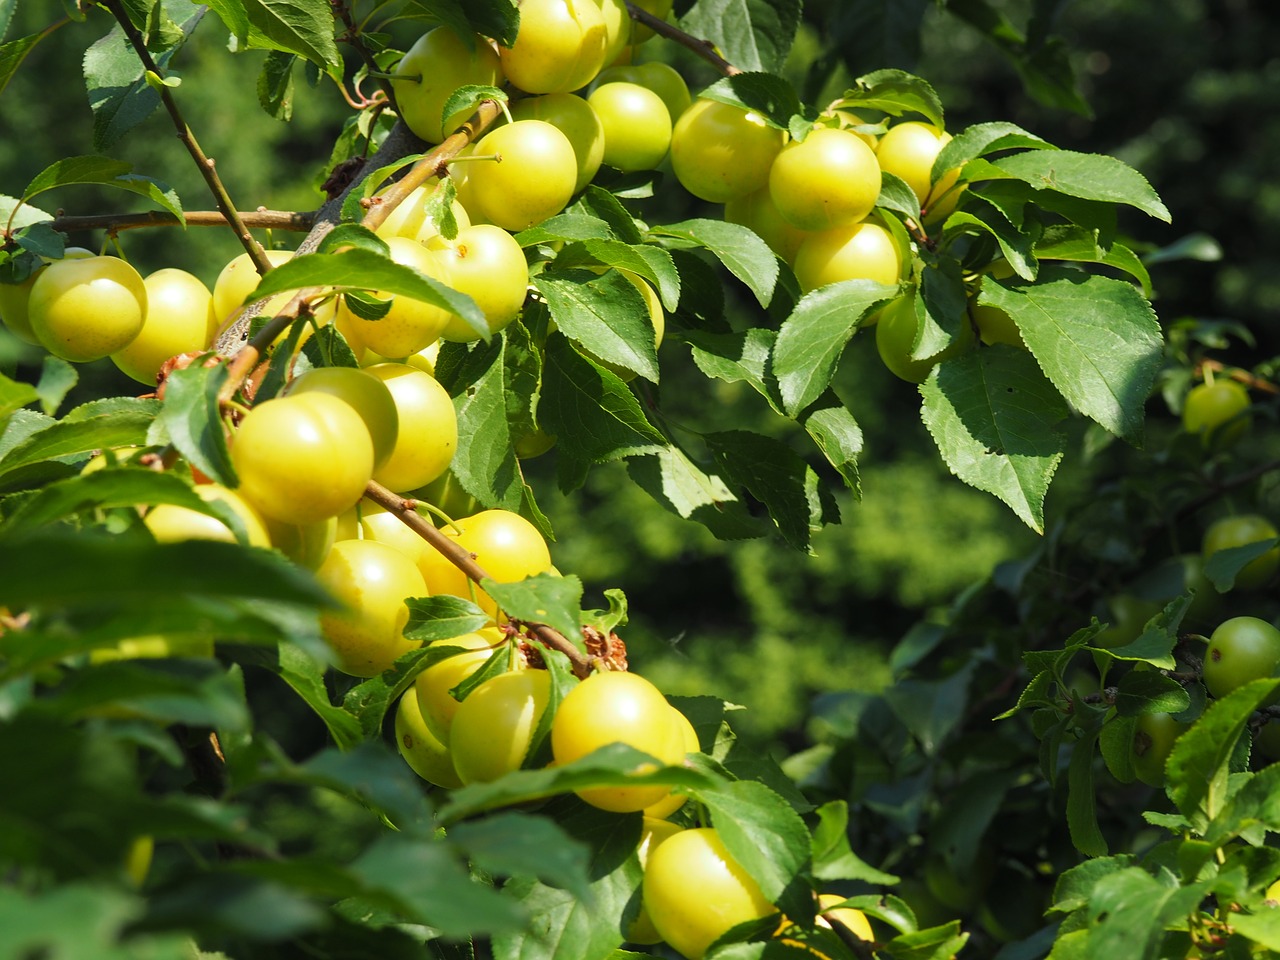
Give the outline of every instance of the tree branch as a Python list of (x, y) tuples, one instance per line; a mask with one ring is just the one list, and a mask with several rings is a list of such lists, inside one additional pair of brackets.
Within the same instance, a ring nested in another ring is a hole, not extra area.
[[(48, 223), (55, 231), (68, 232), (104, 229), (111, 234), (133, 229), (177, 226), (224, 227), (231, 223), (221, 211), (186, 211), (181, 219), (165, 211), (151, 211), (142, 213), (89, 215), (65, 215), (57, 217)], [(241, 221), (246, 227), (285, 230), (304, 232), (313, 228), (317, 215), (316, 211), (304, 212), (261, 210), (240, 214)]]
[[(373, 481), (366, 486), (365, 497), (395, 515), (473, 581), (477, 583), (489, 576), (477, 562), (473, 555), (416, 511), (416, 501), (401, 496)], [(576, 676), (585, 677), (594, 671), (592, 660), (563, 635), (548, 625), (533, 622), (525, 624), (545, 646), (562, 652), (571, 661)]]
[(696, 38), (659, 18), (628, 0), (626, 4), (629, 15), (633, 20), (650, 28), (656, 33), (685, 47), (704, 59), (725, 76), (732, 76), (744, 72), (727, 61), (717, 52), (713, 43), (709, 40)]
[[(216, 204), (231, 226), (260, 274), (265, 275), (272, 267), (263, 249), (244, 224), (216, 170), (214, 160), (205, 155), (172, 96), (168, 86), (160, 83), (154, 86), (171, 118), (180, 139), (195, 162), (214, 197)], [(163, 74), (148, 50), (144, 39), (132, 23), (120, 0), (100, 0), (118, 22), (140, 60), (146, 73), (156, 78), (162, 78)]]

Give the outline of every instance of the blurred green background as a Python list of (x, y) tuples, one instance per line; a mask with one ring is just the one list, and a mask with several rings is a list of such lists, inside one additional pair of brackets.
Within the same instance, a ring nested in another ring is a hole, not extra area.
[[(850, 351), (836, 386), (852, 405), (866, 434), (860, 505), (832, 479), (845, 522), (815, 536), (813, 557), (797, 555), (779, 541), (719, 542), (699, 527), (666, 513), (629, 481), (623, 464), (597, 468), (582, 490), (565, 497), (556, 491), (554, 453), (528, 464), (531, 480), (558, 533), (552, 553), (560, 569), (583, 577), (593, 603), (605, 587), (621, 587), (630, 598), (631, 624), (625, 631), (635, 667), (674, 694), (711, 692), (750, 707), (734, 721), (740, 736), (781, 753), (801, 746), (808, 702), (820, 691), (875, 689), (887, 682), (886, 651), (911, 624), (1004, 561), (1032, 550), (1038, 540), (998, 502), (949, 478), (918, 418), (915, 389), (886, 373), (868, 339)], [(1174, 214), (1171, 227), (1136, 217), (1125, 225), (1153, 250), (1200, 232), (1221, 244), (1222, 262), (1179, 261), (1154, 267), (1159, 312), (1166, 324), (1181, 316), (1232, 318), (1249, 326), (1272, 356), (1280, 297), (1280, 184), (1273, 159), (1280, 154), (1280, 12), (1270, 0), (1056, 3), (998, 2), (991, 7), (1021, 29), (1033, 10), (1051, 15), (1092, 116), (1044, 105), (1029, 95), (1011, 60), (958, 15), (975, 4), (902, 3), (923, 25), (860, 31), (860, 43), (822, 61), (824, 39), (886, 5), (811, 1), (789, 70), (797, 83), (836, 96), (851, 77), (886, 65), (911, 69), (935, 84), (947, 108), (949, 130), (988, 120), (1011, 120), (1065, 148), (1118, 155), (1149, 177)], [(328, 80), (311, 89), (299, 70), (293, 122), (279, 123), (258, 108), (254, 84), (262, 54), (221, 57), (226, 32), (211, 14), (173, 64), (183, 79), (176, 96), (240, 207), (307, 210), (317, 207), (331, 145), (350, 110)], [(106, 17), (95, 11), (87, 24), (68, 24), (37, 48), (0, 99), (0, 194), (17, 195), (35, 174), (58, 158), (93, 152), (91, 115), (78, 68), (86, 48), (107, 30)], [(777, 434), (768, 409), (752, 391), (703, 379), (675, 343), (664, 348), (663, 404), (677, 422), (741, 426)], [(163, 229), (124, 233), (123, 249), (143, 271), (182, 266), (209, 283), (240, 248), (227, 231)], [(188, 209), (210, 208), (201, 181), (164, 115), (158, 114), (114, 147), (112, 154), (175, 186)], [(133, 195), (70, 187), (43, 198), (53, 208), (82, 214), (144, 209)], [(1091, 492), (1079, 472), (1076, 447), (1048, 499), (1049, 523)], [(76, 398), (138, 390), (106, 361), (84, 369)], [(0, 366), (23, 377), (38, 376), (39, 357), (6, 337), (0, 341)], [(37, 31), (57, 13), (52, 3), (19, 3), (9, 39)], [(645, 56), (673, 56), (695, 83), (713, 79), (704, 66), (669, 51), (645, 50)], [(688, 197), (673, 217), (708, 213)], [(1170, 416), (1157, 400), (1150, 415)], [(72, 241), (98, 246), (102, 235)]]

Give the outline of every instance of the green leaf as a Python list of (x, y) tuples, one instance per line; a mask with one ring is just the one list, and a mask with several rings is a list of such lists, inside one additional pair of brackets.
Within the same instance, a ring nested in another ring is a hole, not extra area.
[(948, 242), (958, 234), (988, 233), (997, 240), (1002, 254), (1017, 275), (1026, 280), (1034, 280), (1038, 271), (1038, 264), (1034, 252), (1034, 237), (1011, 223), (1005, 211), (986, 202), (986, 195), (977, 195), (966, 204), (966, 209), (951, 214), (944, 223), (944, 239)]
[(40, 395), (36, 388), (28, 384), (17, 382), (0, 373), (0, 431), (4, 428), (13, 412), (39, 399)]
[(615, 239), (613, 231), (605, 220), (592, 215), (564, 213), (548, 219), (533, 227), (516, 234), (515, 238), (522, 248), (561, 241), (576, 241), (594, 239), (606, 240)]
[(25, 59), (39, 42), (46, 36), (48, 31), (17, 39), (0, 45), (0, 95), (2, 95), (6, 87)]
[(686, 332), (684, 336), (691, 346), (693, 361), (707, 377), (719, 379), (729, 383), (746, 382), (767, 399), (777, 413), (783, 414), (781, 402), (770, 377), (769, 362), (776, 336), (775, 331), (753, 327), (740, 333), (714, 333), (698, 330)]
[(186, 541), (161, 545), (141, 538), (109, 537), (90, 532), (50, 529), (8, 538), (0, 586), (0, 604), (22, 608), (38, 605), (49, 611), (129, 602), (145, 604), (168, 593), (215, 597), (258, 598), (315, 607), (329, 607), (334, 602), (311, 576), (272, 552), (215, 541)]
[[(36, 223), (46, 222), (53, 219), (51, 214), (11, 197), (0, 195), (0, 220), (8, 224), (12, 218), (12, 225), (16, 232)], [(30, 273), (23, 274), (10, 277), (15, 282), (22, 282)], [(33, 268), (40, 266), (38, 261)]]
[(935, 159), (930, 177), (935, 181), (948, 171), (962, 167), (970, 160), (1003, 150), (1023, 148), (1057, 150), (1052, 144), (1012, 123), (1004, 122), (990, 122), (972, 125), (958, 134), (945, 145)]
[(1261, 825), (1273, 832), (1280, 830), (1280, 764), (1274, 764), (1255, 773), (1229, 800), (1223, 810), (1209, 825), (1204, 838), (1208, 843), (1219, 846), (1255, 825)]
[(1059, 267), (1044, 267), (1035, 285), (984, 278), (979, 302), (1005, 311), (1014, 319), (1026, 344), (1051, 382), (1074, 407), (1114, 434), (1133, 440), (1141, 436), (1144, 406), (1162, 362), (1162, 333), (1150, 305), (1131, 284)]
[(562, 333), (581, 344), (585, 349), (600, 360), (638, 374), (656, 383), (659, 375), (654, 331), (647, 307), (639, 291), (621, 273), (610, 271), (599, 275), (583, 270), (571, 270), (564, 273), (543, 273), (534, 280), (535, 287), (545, 297), (552, 318)]
[(483, 102), (490, 100), (505, 104), (509, 98), (503, 90), (495, 86), (478, 84), (465, 84), (456, 88), (444, 104), (441, 116), (443, 130), (449, 131), (474, 113)]
[(832, 391), (828, 390), (816, 402), (803, 417), (802, 425), (827, 460), (837, 471), (857, 501), (861, 500), (861, 491), (858, 458), (863, 448), (863, 433), (852, 414)]
[(460, 823), (449, 831), (449, 841), (466, 851), (469, 860), (482, 870), (494, 875), (535, 877), (553, 886), (564, 889), (581, 900), (589, 901), (592, 895), (587, 879), (589, 850), (586, 845), (572, 838), (556, 823), (544, 817), (514, 812), (504, 812), (476, 821)]
[(1098, 243), (1098, 232), (1074, 225), (1053, 225), (1045, 229), (1044, 233), (1034, 246), (1034, 253), (1037, 259), (1101, 263), (1126, 272), (1142, 284), (1144, 295), (1149, 299), (1153, 296), (1150, 276), (1143, 263), (1132, 250), (1120, 243), (1114, 243), (1105, 249)]
[(1091, 859), (1068, 869), (1057, 878), (1050, 908), (1051, 912), (1070, 913), (1088, 905), (1096, 884), (1106, 877), (1132, 866), (1136, 859), (1131, 854)]
[(1179, 713), (1188, 708), (1191, 702), (1189, 695), (1179, 682), (1154, 670), (1133, 670), (1124, 675), (1119, 682), (1115, 705), (1120, 716), (1136, 716), (1149, 713)]
[(257, 80), (257, 93), (259, 104), (266, 113), (275, 119), (288, 122), (292, 117), (294, 92), (293, 69), (299, 58), (297, 55), (283, 51), (273, 50), (267, 54)]
[(954, 920), (941, 926), (903, 934), (890, 940), (885, 946), (895, 960), (949, 960), (969, 941), (969, 934), (960, 932), (960, 920)]
[(66, 395), (78, 382), (79, 376), (75, 367), (66, 361), (51, 355), (43, 357), (41, 375), (36, 387), (42, 408), (46, 415), (54, 416)]
[(1106, 856), (1107, 844), (1099, 828), (1097, 818), (1097, 804), (1094, 792), (1094, 746), (1100, 732), (1095, 728), (1077, 740), (1072, 749), (1068, 772), (1067, 820), (1072, 843), (1081, 853), (1091, 857)]
[(553, 336), (547, 340), (539, 418), (548, 432), (558, 437), (560, 451), (582, 461), (597, 463), (633, 455), (658, 452), (667, 445), (661, 434), (649, 423), (636, 399), (626, 385), (613, 374), (577, 354), (564, 337)]
[(214, 11), (234, 38), (241, 44), (245, 42), (249, 34), (250, 26), (245, 7), (244, 0), (209, 0), (207, 6)]
[(566, 210), (566, 215), (583, 216), (592, 217), (603, 221), (608, 225), (613, 237), (627, 243), (638, 244), (644, 240), (636, 220), (616, 196), (603, 188), (590, 183), (576, 203)]
[(808, 492), (811, 469), (791, 448), (781, 441), (746, 431), (737, 430), (711, 433), (704, 437), (724, 477), (729, 483), (743, 486), (755, 497), (764, 503), (783, 536), (791, 546), (805, 551), (809, 545), (811, 512)]
[(23, 467), (45, 460), (76, 456), (105, 448), (140, 445), (145, 442), (148, 428), (156, 416), (158, 405), (154, 400), (119, 398), (114, 400), (93, 401), (75, 408), (60, 421), (53, 422), (34, 432), (0, 455), (0, 478)]
[(655, 767), (654, 758), (624, 744), (616, 743), (596, 750), (586, 757), (560, 766), (515, 771), (489, 783), (471, 784), (454, 791), (437, 815), (437, 820), (445, 827), (485, 811), (589, 788), (599, 787), (660, 785), (679, 788), (684, 792), (713, 788), (722, 778), (708, 771), (692, 769), (682, 765)]
[(249, 716), (241, 691), (217, 661), (210, 659), (156, 659), (107, 662), (74, 674), (39, 702), (33, 711), (38, 715), (81, 718), (115, 712), (164, 725), (176, 723), (217, 728), (229, 734), (243, 732), (249, 727)]
[(849, 843), (848, 823), (849, 815), (847, 801), (830, 801), (817, 809), (818, 822), (813, 831), (811, 846), (812, 873), (816, 879), (828, 881), (845, 880), (858, 880), (877, 885), (890, 885), (899, 882), (899, 877), (871, 867), (854, 854)]
[(756, 112), (776, 128), (788, 129), (791, 118), (802, 111), (802, 106), (791, 84), (783, 78), (772, 73), (745, 71), (729, 77), (725, 77), (698, 93), (699, 99), (707, 99), (736, 106), (742, 109)]
[(748, 228), (727, 222), (707, 219), (695, 219), (652, 228), (652, 233), (659, 236), (676, 237), (706, 248), (717, 257), (732, 274), (748, 286), (761, 306), (769, 306), (780, 273), (777, 258), (767, 244)]
[(576, 576), (559, 576), (543, 573), (512, 583), (499, 583), (489, 579), (482, 581), (481, 586), (511, 619), (527, 622), (547, 623), (575, 644), (581, 636), (580, 612), (583, 588), (582, 581)]
[(1044, 532), (1043, 502), (1054, 473), (1065, 452), (1066, 438), (1057, 424), (1068, 415), (1066, 405), (1026, 351), (1005, 344), (971, 350), (937, 365), (920, 389), (923, 399), (921, 416), (949, 468), (960, 479), (1003, 500), (1033, 531)]
[(225, 432), (221, 417), (218, 396), (229, 375), (225, 363), (207, 367), (200, 363), (194, 363), (184, 368), (173, 371), (166, 381), (165, 398), (158, 417), (173, 445), (189, 462), (218, 483), (234, 488), (238, 482), (228, 450)]
[(856, 109), (867, 109), (878, 110), (896, 116), (917, 112), (939, 128), (944, 126), (943, 106), (934, 89), (923, 78), (895, 69), (881, 69), (857, 78), (855, 88), (845, 91), (841, 105)]
[(357, 718), (345, 710), (332, 704), (325, 683), (327, 666), (296, 643), (281, 642), (276, 650), (260, 648), (246, 648), (238, 651), (238, 659), (260, 666), (277, 674), (324, 723), (335, 744), (341, 749), (350, 749), (364, 740), (364, 733)]
[(624, 940), (624, 919), (634, 908), (632, 904), (641, 883), (642, 871), (635, 851), (640, 839), (640, 817), (612, 815), (577, 804), (563, 819), (563, 828), (590, 852), (589, 887), (583, 894), (527, 879), (508, 884), (505, 890), (537, 920), (526, 929), (493, 939), (494, 960), (598, 960), (612, 956)]
[(508, 406), (515, 398), (508, 398), (504, 365), (505, 338), (496, 338), (486, 347), (476, 348), (489, 360), (483, 374), (454, 398), (459, 436), (468, 438), (468, 442), (460, 444), (449, 467), (464, 489), (486, 507), (518, 511), (523, 498), (523, 476), (513, 451), (508, 419)]
[(562, 249), (556, 260), (557, 267), (566, 267), (586, 263), (597, 263), (629, 270), (649, 282), (658, 292), (667, 311), (676, 309), (680, 295), (680, 278), (669, 252), (653, 244), (630, 244), (612, 239), (588, 238), (579, 243), (574, 243)]
[(1037, 190), (1046, 190), (1084, 199), (1130, 205), (1159, 220), (1170, 222), (1172, 216), (1144, 177), (1133, 168), (1113, 157), (1059, 150), (1055, 151), (1027, 151), (992, 161), (993, 165), (1005, 174), (1027, 183)]
[(526, 927), (529, 917), (514, 900), (485, 885), (475, 882), (451, 845), (440, 841), (417, 840), (385, 832), (351, 864), (350, 870), (368, 889), (391, 899), (400, 914), (417, 923), (427, 924), (448, 938), (466, 938), (473, 935), (509, 933)]
[[(342, 62), (334, 38), (334, 14), (327, 0), (242, 0), (250, 27), (263, 35), (275, 49), (292, 52), (308, 60), (336, 79), (342, 77)], [(267, 42), (254, 45), (268, 46)]]
[(1232, 914), (1231, 925), (1237, 933), (1241, 934), (1270, 951), (1280, 950), (1280, 911), (1273, 908), (1254, 914)]
[(796, 417), (817, 400), (829, 385), (847, 343), (865, 319), (897, 295), (897, 289), (869, 280), (850, 280), (824, 287), (805, 295), (780, 328), (772, 352), (772, 373), (777, 379), (780, 394), (788, 416)]
[(723, 57), (743, 71), (777, 71), (782, 68), (799, 27), (801, 12), (800, 0), (702, 0), (679, 21), (681, 28), (694, 36), (714, 44)]
[(1203, 572), (1219, 593), (1225, 593), (1233, 589), (1237, 577), (1247, 565), (1275, 548), (1280, 541), (1272, 536), (1240, 546), (1230, 547), (1215, 551), (1205, 562)]
[(450, 27), (469, 43), (474, 41), (473, 33), (489, 37), (508, 47), (514, 42), (518, 32), (519, 14), (515, 0), (466, 0), (412, 0), (413, 6), (430, 18)]
[(275, 268), (262, 278), (256, 289), (246, 296), (244, 303), (250, 303), (273, 294), (313, 287), (332, 287), (342, 290), (375, 290), (384, 296), (403, 295), (456, 313), (488, 339), (488, 325), (474, 300), (409, 266), (404, 265), (366, 249), (352, 248), (339, 253), (298, 256)]
[(881, 176), (881, 187), (875, 206), (898, 213), (910, 219), (919, 221), (921, 216), (920, 202), (910, 185), (896, 175), (882, 171)]
[(1280, 679), (1259, 679), (1237, 688), (1227, 695), (1210, 703), (1201, 719), (1176, 740), (1166, 765), (1167, 791), (1178, 810), (1201, 830), (1221, 812), (1227, 800), (1228, 763), (1252, 713), (1280, 686)]
[(210, 514), (210, 506), (193, 492), (189, 484), (174, 474), (130, 467), (99, 469), (91, 473), (71, 477), (48, 484), (11, 512), (0, 526), (0, 533), (10, 535), (44, 526), (89, 509), (168, 503)]
[(744, 505), (719, 475), (707, 473), (678, 448), (668, 447), (651, 456), (633, 458), (628, 463), (628, 471), (634, 481), (660, 504), (682, 518), (703, 524), (719, 539), (733, 540), (758, 537), (765, 533), (765, 527), (749, 513)]
[[(86, 87), (94, 118), (93, 143), (95, 150), (106, 151), (116, 144), (124, 135), (148, 118), (161, 102), (160, 94), (149, 85), (145, 77), (146, 70), (121, 28), (116, 26), (86, 51), (83, 65)], [(203, 17), (204, 11), (198, 9), (188, 17), (174, 36), (158, 44), (149, 44), (149, 48), (158, 68), (163, 71)]]
[(424, 645), (439, 640), (449, 640), (478, 630), (489, 622), (489, 615), (469, 600), (443, 594), (437, 597), (423, 597), (411, 598), (405, 601), (409, 606), (409, 622), (405, 624), (404, 633), (406, 639), (421, 641)]
[(1186, 259), (1203, 262), (1217, 262), (1223, 258), (1223, 250), (1217, 240), (1204, 232), (1194, 232), (1182, 237), (1168, 245), (1144, 255), (1142, 259), (1147, 266)]
[(132, 166), (127, 163), (100, 156), (79, 156), (59, 160), (44, 169), (27, 185), (22, 198), (24, 203), (43, 192), (60, 187), (77, 184), (95, 184), (126, 190), (148, 198), (182, 221), (182, 209), (176, 191), (159, 181), (130, 173)]

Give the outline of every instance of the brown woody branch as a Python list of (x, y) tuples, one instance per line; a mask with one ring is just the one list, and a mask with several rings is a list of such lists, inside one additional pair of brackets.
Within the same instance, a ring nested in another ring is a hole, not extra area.
[[(473, 555), (416, 511), (416, 501), (399, 495), (371, 480), (366, 488), (365, 497), (396, 516), (477, 584), (488, 576)], [(526, 623), (527, 628), (548, 647), (562, 652), (571, 662), (576, 676), (585, 677), (593, 671), (593, 661), (567, 638), (550, 626), (540, 623)]]
[[(103, 229), (112, 235), (126, 230), (155, 227), (193, 226), (204, 227), (226, 227), (230, 222), (221, 211), (185, 211), (181, 219), (166, 211), (152, 211), (142, 213), (95, 215), (61, 215), (48, 223), (56, 231), (69, 232)], [(316, 211), (303, 212), (259, 210), (240, 214), (241, 223), (247, 227), (307, 232), (315, 225)]]
[(690, 50), (708, 62), (725, 76), (732, 76), (744, 72), (720, 56), (711, 40), (697, 38), (659, 18), (628, 0), (626, 4), (629, 15), (635, 22), (645, 25), (658, 34)]
[[(177, 131), (179, 139), (190, 154), (211, 192), (219, 209), (227, 220), (260, 274), (265, 275), (272, 267), (263, 249), (244, 224), (225, 186), (216, 172), (214, 160), (205, 155), (172, 96), (169, 87), (162, 83), (157, 85), (157, 92)], [(120, 0), (99, 0), (116, 19), (148, 74), (157, 78), (163, 77), (142, 36), (132, 23)]]

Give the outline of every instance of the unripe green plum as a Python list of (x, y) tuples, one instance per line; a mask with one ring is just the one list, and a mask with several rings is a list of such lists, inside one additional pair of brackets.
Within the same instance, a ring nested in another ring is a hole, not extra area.
[(372, 677), (390, 668), (396, 658), (418, 646), (417, 642), (406, 639), (403, 634), (410, 613), (405, 599), (424, 596), (427, 592), (421, 574), (414, 562), (392, 548), (371, 540), (345, 540), (336, 542), (315, 577), (343, 605), (340, 611), (327, 611), (321, 615), (321, 630), (336, 654), (338, 669), (353, 676)]
[(484, 37), (472, 36), (470, 44), (449, 27), (441, 26), (429, 31), (417, 40), (400, 61), (395, 73), (404, 78), (391, 81), (402, 119), (412, 132), (430, 144), (440, 143), (466, 120), (471, 111), (459, 111), (444, 121), (442, 109), (457, 88), (464, 85), (502, 86), (504, 76), (498, 54)]
[(1175, 741), (1190, 725), (1178, 722), (1170, 713), (1147, 713), (1139, 716), (1136, 721), (1133, 748), (1133, 759), (1135, 774), (1140, 781), (1154, 787), (1162, 787), (1165, 781), (1165, 764), (1173, 748)]
[(304, 524), (337, 516), (360, 498), (373, 472), (373, 442), (363, 420), (347, 403), (325, 393), (313, 392), (279, 398), (256, 405), (243, 419), (233, 439), (230, 454), (240, 480), (239, 492), (263, 514), (288, 523)]
[(211, 292), (197, 277), (183, 270), (167, 268), (148, 275), (144, 281), (147, 293), (147, 310), (141, 331), (127, 346), (111, 354), (112, 361), (123, 372), (139, 382), (154, 386), (161, 367), (169, 359), (180, 354), (204, 350), (210, 345), (219, 324), (213, 309)]
[[(634, 673), (611, 671), (593, 674), (568, 692), (558, 707), (551, 726), (551, 742), (557, 766), (569, 764), (607, 745), (623, 743), (649, 755), (667, 766), (679, 763), (685, 757), (685, 733), (669, 703), (651, 682)], [(663, 786), (635, 787), (601, 787), (577, 791), (579, 797), (592, 806), (614, 812), (636, 812), (664, 800), (671, 791)]]
[[(147, 512), (144, 523), (158, 542), (166, 543), (197, 539), (237, 542), (235, 534), (225, 523), (215, 517), (173, 504), (157, 504)], [(270, 547), (271, 543), (262, 515), (240, 494), (218, 484), (199, 484), (193, 490), (205, 502), (221, 502), (231, 509), (243, 524), (248, 545), (260, 547)]]
[(502, 640), (502, 634), (495, 628), (486, 628), (479, 631), (448, 639), (435, 641), (429, 646), (439, 649), (450, 647), (464, 648), (466, 652), (456, 654), (433, 664), (417, 675), (415, 682), (418, 704), (426, 727), (442, 744), (449, 741), (453, 720), (461, 703), (448, 692), (475, 673), (493, 654), (496, 647)]
[(876, 153), (881, 169), (899, 177), (909, 185), (921, 204), (927, 220), (937, 219), (951, 212), (958, 200), (959, 190), (948, 192), (958, 179), (959, 169), (947, 171), (935, 184), (931, 184), (931, 171), (935, 159), (951, 137), (931, 124), (912, 121), (894, 124), (880, 139)]
[[(426, 243), (447, 272), (454, 289), (471, 296), (484, 315), (491, 335), (501, 331), (521, 312), (528, 290), (529, 274), (524, 251), (510, 233), (495, 225), (479, 224), (459, 231), (457, 239), (449, 240), (440, 235)], [(442, 339), (458, 342), (469, 342), (480, 338), (480, 334), (457, 314), (453, 314), (441, 334)]]
[[(30, 325), (29, 312), (30, 293), (37, 277), (47, 266), (47, 261), (19, 284), (0, 283), (0, 319), (15, 336), (24, 342), (36, 345), (40, 342)], [(93, 251), (80, 247), (69, 247), (64, 250), (63, 259), (80, 259), (96, 256)]]
[(967, 323), (944, 349), (929, 357), (918, 359), (912, 357), (920, 321), (915, 312), (915, 300), (904, 296), (884, 309), (876, 326), (876, 342), (878, 351), (887, 368), (898, 377), (911, 383), (922, 383), (937, 364), (966, 350), (972, 345), (974, 337)]
[(632, 22), (624, 0), (595, 0), (601, 11), (605, 27), (606, 35), (605, 50), (601, 65), (613, 63), (624, 51), (630, 42), (632, 27)]
[(375, 470), (386, 463), (394, 448), (398, 437), (399, 419), (395, 402), (385, 384), (376, 376), (363, 369), (347, 367), (326, 367), (313, 369), (293, 380), (288, 386), (286, 395), (301, 395), (310, 392), (324, 393), (335, 397), (345, 403), (361, 417), (373, 442)]
[(692, 100), (687, 84), (679, 72), (668, 64), (658, 61), (641, 64), (631, 64), (608, 67), (599, 74), (595, 82), (595, 88), (611, 82), (626, 82), (638, 84), (651, 90), (661, 98), (666, 106), (673, 125), (691, 104)]
[(661, 98), (654, 92), (635, 83), (612, 82), (600, 86), (588, 97), (588, 101), (600, 119), (604, 130), (604, 163), (625, 172), (655, 169), (667, 155), (671, 143), (672, 125), (669, 113)]
[[(649, 854), (667, 839), (682, 831), (682, 827), (660, 818), (652, 817), (646, 813), (643, 819), (641, 839), (637, 848), (637, 853), (642, 869), (647, 865)], [(662, 942), (662, 936), (655, 929), (641, 898), (640, 908), (626, 930), (626, 940), (631, 943), (646, 945), (656, 944)]]
[(449, 745), (459, 777), (466, 784), (491, 781), (520, 768), (528, 752), (534, 732), (550, 700), (550, 677), (546, 670), (522, 669), (492, 677), (473, 690), (457, 709), (450, 732)]
[(1251, 405), (1250, 397), (1244, 386), (1231, 379), (1223, 377), (1193, 387), (1185, 398), (1182, 416), (1183, 428), (1190, 433), (1199, 434), (1206, 445), (1216, 440), (1226, 444), (1238, 438), (1248, 429), (1249, 419), (1247, 412)]
[(448, 468), (458, 444), (457, 413), (447, 392), (430, 374), (404, 363), (384, 363), (364, 368), (387, 385), (396, 406), (399, 426), (395, 445), (389, 459), (374, 472), (373, 479), (396, 492), (406, 492), (425, 485), (438, 477)]
[(713, 100), (699, 99), (684, 112), (674, 126), (670, 150), (671, 163), (677, 179), (694, 196), (714, 203), (724, 203), (759, 189), (768, 183), (770, 167), (786, 142), (786, 133), (769, 125), (759, 114)]
[(864, 221), (811, 234), (800, 243), (794, 258), (794, 269), (802, 291), (807, 292), (833, 283), (854, 279), (867, 279), (888, 285), (897, 285), (903, 269), (901, 255), (890, 231), (875, 223)]
[(1098, 646), (1108, 648), (1120, 647), (1131, 643), (1141, 635), (1147, 621), (1161, 611), (1162, 605), (1157, 602), (1140, 598), (1130, 593), (1119, 593), (1108, 600), (1109, 614), (1107, 618), (1109, 625), (1094, 638), (1093, 643)]
[(1280, 665), (1280, 631), (1266, 621), (1256, 617), (1243, 616), (1230, 619), (1218, 626), (1210, 637), (1203, 665), (1203, 680), (1210, 693), (1215, 697), (1221, 698), (1250, 681), (1273, 676)]
[[(415, 353), (437, 340), (453, 315), (446, 308), (401, 295), (391, 296), (391, 307), (379, 320), (364, 320), (353, 316), (352, 327), (366, 348), (386, 357), (403, 357)], [(391, 237), (387, 242), (391, 259), (397, 263), (411, 267), (432, 278), (446, 284), (451, 283), (445, 265), (421, 243), (404, 237)], [(387, 299), (388, 295), (376, 292), (372, 295), (380, 299)]]
[(400, 698), (397, 708), (395, 723), (395, 734), (399, 752), (411, 769), (428, 782), (447, 789), (455, 789), (463, 785), (457, 773), (449, 750), (426, 726), (419, 704), (416, 688), (410, 687)]
[(864, 219), (873, 209), (879, 196), (881, 173), (875, 154), (867, 144), (854, 133), (836, 128), (822, 127), (811, 131), (803, 141), (793, 141), (784, 146), (774, 161), (769, 174), (769, 192), (784, 219), (801, 230), (817, 231), (854, 224)]
[[(1211, 523), (1205, 532), (1202, 543), (1202, 554), (1207, 563), (1216, 552), (1274, 538), (1280, 535), (1275, 526), (1267, 519), (1257, 514), (1242, 514), (1221, 518)], [(1243, 590), (1253, 590), (1265, 585), (1272, 577), (1280, 564), (1280, 543), (1246, 564), (1236, 575), (1235, 586)]]
[(766, 186), (745, 196), (728, 201), (724, 209), (724, 220), (744, 226), (754, 231), (783, 260), (788, 263), (793, 262), (801, 244), (812, 234), (808, 231), (799, 229), (783, 218)]
[(753, 879), (730, 854), (714, 828), (697, 828), (678, 832), (649, 851), (642, 887), (643, 902), (656, 931), (669, 945), (689, 960), (700, 960), (713, 942), (737, 924), (768, 916), (776, 911)]
[(554, 93), (520, 100), (511, 105), (510, 110), (513, 120), (540, 120), (552, 124), (564, 134), (573, 149), (577, 165), (577, 175), (573, 192), (581, 191), (596, 174), (604, 158), (604, 128), (595, 111), (583, 97), (569, 93)]
[[(501, 163), (478, 159), (468, 162), (465, 203), (469, 213), (479, 213), (487, 221), (514, 232), (533, 226), (560, 212), (573, 195), (578, 176), (578, 162), (572, 145), (566, 136), (552, 124), (538, 120), (521, 120), (497, 128), (481, 139), (475, 148), (475, 157), (494, 155), (501, 157)], [(581, 0), (589, 5), (593, 0)]]
[[(427, 206), (435, 190), (440, 189), (439, 180), (431, 180), (428, 184), (415, 188), (386, 218), (374, 231), (385, 239), (398, 236), (416, 240), (421, 244), (440, 233), (439, 227), (430, 213)], [(466, 209), (456, 198), (451, 205), (453, 214), (459, 229), (469, 226), (470, 222)], [(385, 188), (374, 195), (381, 198), (391, 188)]]
[(520, 6), (520, 29), (512, 46), (498, 48), (506, 78), (516, 87), (530, 93), (572, 92), (588, 84), (605, 64), (609, 38), (604, 14), (595, 0), (523, 0)]
[(338, 518), (334, 517), (305, 524), (291, 524), (266, 517), (262, 517), (272, 546), (298, 565), (313, 571), (320, 568), (338, 537)]
[(142, 277), (130, 264), (116, 257), (88, 257), (58, 260), (40, 270), (30, 291), (27, 316), (32, 330), (42, 345), (57, 357), (74, 362), (88, 362), (105, 357), (128, 346), (142, 330), (147, 310), (147, 291)]

